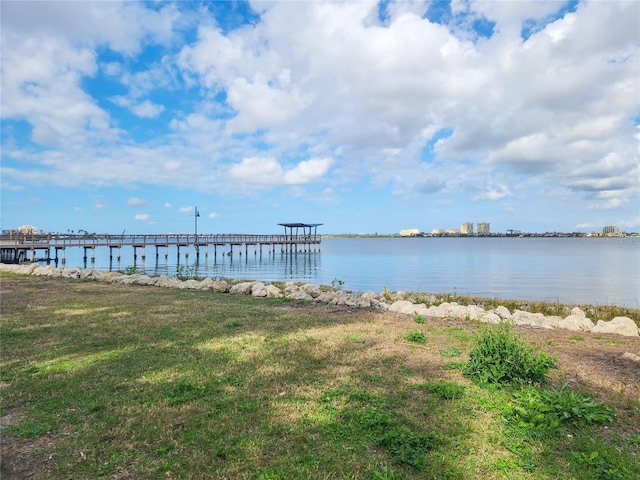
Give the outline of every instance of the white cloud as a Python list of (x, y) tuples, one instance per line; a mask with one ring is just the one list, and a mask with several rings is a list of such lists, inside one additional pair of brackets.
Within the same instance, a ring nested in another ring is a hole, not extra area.
[(175, 6), (169, 4), (157, 11), (136, 3), (119, 2), (34, 2), (25, 1), (3, 4), (3, 26), (10, 25), (12, 30), (26, 37), (41, 34), (48, 37), (65, 36), (74, 42), (90, 42), (94, 44), (105, 44), (115, 51), (128, 55), (133, 55), (139, 52), (143, 42), (150, 41), (166, 44), (173, 37), (173, 26), (180, 16)]
[(252, 157), (243, 159), (239, 164), (235, 164), (228, 170), (231, 177), (246, 183), (257, 185), (266, 185), (271, 186), (279, 184), (283, 175), (282, 167), (273, 157)]
[(150, 219), (150, 215), (145, 213), (143, 214), (136, 214), (134, 218), (134, 220), (139, 221), (147, 221)]
[(591, 229), (595, 227), (596, 226), (592, 223), (590, 222), (586, 222), (575, 225), (574, 229), (581, 230)]
[(474, 200), (499, 200), (508, 197), (513, 196), (509, 189), (506, 185), (499, 184), (492, 187), (487, 188), (484, 192), (474, 197)]
[(184, 213), (186, 213), (194, 211), (194, 207), (192, 206), (187, 206), (185, 207), (181, 207), (179, 210), (179, 212)]
[(172, 208), (172, 206), (169, 202), (165, 202), (164, 204), (164, 208), (168, 209)]
[(132, 197), (127, 200), (126, 205), (128, 207), (137, 207), (149, 205), (146, 199), (144, 199), (136, 197)]
[(636, 216), (636, 217), (625, 220), (621, 220), (617, 222), (617, 223), (619, 227), (630, 228), (636, 227), (640, 226), (640, 216)]
[(161, 105), (154, 104), (147, 100), (146, 100), (136, 105), (132, 106), (132, 111), (138, 116), (144, 118), (153, 118), (157, 116), (164, 111), (165, 107)]
[(115, 96), (111, 98), (112, 102), (124, 108), (130, 109), (136, 116), (143, 118), (154, 118), (164, 111), (165, 107), (161, 105), (154, 104), (148, 100), (137, 103), (126, 97), (122, 96)]
[[(9, 134), (3, 148), (3, 191), (24, 185), (93, 186), (148, 184), (233, 195), (317, 182), (332, 199), (338, 185), (362, 182), (411, 198), (428, 195), (439, 205), (452, 205), (456, 194), (467, 200), (497, 200), (518, 194), (513, 206), (551, 192), (559, 198), (571, 198), (583, 210), (632, 209), (639, 194), (637, 113), (640, 106), (637, 37), (638, 2), (578, 2), (574, 12), (557, 19), (558, 2), (502, 2), (454, 1), (451, 25), (439, 25), (424, 18), (425, 2), (393, 2), (385, 6), (387, 18), (380, 23), (377, 2), (280, 2), (252, 4), (262, 17), (237, 29), (224, 29), (202, 9), (192, 13), (182, 3), (153, 5), (109, 2), (9, 2), (2, 7), (2, 124), (24, 121), (35, 147), (18, 143), (19, 134)], [(87, 85), (107, 78), (126, 90), (111, 100), (147, 120), (125, 132), (120, 110)], [(468, 26), (482, 17), (497, 23), (493, 37), (478, 39)], [(200, 26), (194, 41), (180, 45), (181, 38), (193, 38), (192, 20)], [(124, 59), (114, 62), (100, 54), (107, 49)], [(532, 35), (524, 41), (520, 36), (525, 22)], [(138, 54), (151, 45), (153, 59)], [(441, 131), (452, 133), (437, 140)]]
[(181, 162), (177, 161), (166, 161), (164, 165), (165, 170), (172, 171), (179, 170), (181, 166)]
[(328, 172), (329, 168), (333, 162), (333, 160), (329, 158), (317, 158), (306, 161), (303, 161), (299, 163), (293, 168), (289, 170), (284, 174), (283, 181), (287, 184), (303, 184), (312, 182), (324, 176)]
[(300, 162), (288, 170), (284, 169), (277, 160), (271, 157), (252, 157), (243, 159), (239, 164), (232, 165), (229, 171), (230, 177), (240, 180), (244, 183), (255, 185), (269, 186), (284, 185), (295, 185), (309, 183), (317, 180), (325, 175), (333, 162), (331, 158), (316, 158)]
[(218, 213), (212, 212), (209, 214), (208, 214), (207, 218), (211, 219), (215, 219), (220, 217), (220, 215)]
[(610, 198), (604, 200), (591, 203), (588, 208), (592, 210), (608, 210), (616, 208), (622, 205), (625, 201), (620, 198)]

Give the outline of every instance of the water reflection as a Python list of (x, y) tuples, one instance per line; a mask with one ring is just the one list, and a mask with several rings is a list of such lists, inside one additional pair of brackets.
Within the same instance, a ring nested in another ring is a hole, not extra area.
[[(260, 249), (246, 251), (228, 250), (224, 251), (219, 248), (215, 253), (204, 250), (197, 252), (171, 252), (174, 254), (156, 255), (154, 261), (149, 262), (144, 255), (135, 257), (133, 264), (124, 267), (129, 273), (133, 270), (151, 275), (159, 275), (189, 277), (209, 277), (214, 279), (225, 278), (270, 281), (316, 282), (321, 265), (321, 255), (319, 251), (287, 251), (283, 252), (273, 249), (260, 251)], [(119, 257), (115, 260), (111, 258), (109, 264), (109, 271), (122, 271), (122, 265)]]

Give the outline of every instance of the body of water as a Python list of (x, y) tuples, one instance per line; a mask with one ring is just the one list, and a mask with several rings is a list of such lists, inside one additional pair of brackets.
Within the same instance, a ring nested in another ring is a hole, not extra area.
[[(176, 275), (176, 271), (202, 276), (250, 279), (264, 281), (289, 281), (341, 285), (345, 289), (357, 292), (372, 291), (379, 293), (384, 289), (418, 292), (451, 293), (510, 299), (526, 299), (567, 303), (603, 305), (608, 304), (640, 308), (640, 239), (636, 237), (620, 238), (569, 238), (452, 237), (448, 238), (323, 238), (320, 251), (292, 253), (268, 252), (266, 246), (261, 253), (250, 248), (248, 255), (214, 255), (211, 248), (206, 258), (202, 249), (197, 264), (195, 251), (191, 251), (187, 259), (183, 253), (179, 263), (176, 251), (170, 249), (166, 261), (163, 252), (156, 263), (154, 248), (148, 248), (144, 263), (139, 251), (135, 267), (150, 274)], [(87, 266), (107, 270), (125, 269), (134, 266), (133, 252), (123, 248), (120, 262), (109, 262), (109, 248), (97, 248), (93, 265), (90, 258)], [(66, 267), (84, 267), (82, 248), (68, 248), (66, 254)]]

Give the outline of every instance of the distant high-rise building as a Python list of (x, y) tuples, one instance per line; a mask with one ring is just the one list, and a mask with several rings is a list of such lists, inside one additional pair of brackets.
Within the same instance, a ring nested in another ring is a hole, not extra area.
[(410, 237), (418, 235), (420, 232), (420, 230), (418, 229), (404, 229), (400, 231), (400, 236), (403, 237)]
[(478, 235), (489, 235), (490, 233), (490, 224), (488, 223), (478, 223), (477, 226), (477, 231)]
[(619, 232), (619, 228), (616, 226), (606, 226), (604, 227), (603, 228), (603, 234), (606, 235), (617, 235), (621, 232)]
[(463, 235), (473, 235), (474, 232), (473, 227), (473, 223), (462, 223), (461, 226), (460, 233)]

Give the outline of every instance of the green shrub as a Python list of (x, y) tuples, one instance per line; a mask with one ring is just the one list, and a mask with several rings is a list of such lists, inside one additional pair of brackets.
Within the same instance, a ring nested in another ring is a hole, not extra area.
[(123, 269), (116, 270), (118, 271), (116, 272), (121, 273), (127, 275), (132, 275), (140, 273), (144, 273), (135, 266), (128, 266)]
[(425, 334), (419, 331), (411, 331), (407, 336), (407, 340), (417, 343), (426, 343), (427, 341)]
[(452, 348), (445, 349), (440, 351), (441, 356), (446, 357), (458, 357), (462, 354), (461, 353), (458, 349), (452, 347)]
[(523, 340), (505, 323), (495, 328), (486, 330), (479, 339), (469, 355), (470, 359), (463, 367), (462, 374), (476, 383), (482, 385), (492, 385), (503, 386), (539, 383), (544, 379), (549, 369), (555, 366), (555, 358), (543, 352), (536, 353), (531, 346)]
[(176, 278), (182, 281), (191, 280), (195, 280), (200, 281), (205, 278), (197, 275), (197, 269), (196, 265), (179, 265), (176, 270)]
[(415, 317), (414, 318), (414, 322), (420, 324), (424, 324), (425, 322), (425, 320), (423, 316), (419, 315)]
[(587, 396), (568, 391), (568, 384), (564, 383), (561, 388), (553, 390), (530, 388), (514, 393), (514, 398), (507, 410), (505, 417), (508, 422), (525, 429), (546, 430), (552, 430), (564, 425), (574, 425), (581, 426), (611, 422), (613, 418), (613, 411), (604, 405), (597, 402)]

